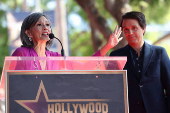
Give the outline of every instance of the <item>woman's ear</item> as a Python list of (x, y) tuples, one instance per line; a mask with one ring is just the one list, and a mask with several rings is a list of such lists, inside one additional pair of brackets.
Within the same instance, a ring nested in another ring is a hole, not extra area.
[(25, 33), (27, 36), (31, 38), (31, 34), (29, 30), (26, 30)]

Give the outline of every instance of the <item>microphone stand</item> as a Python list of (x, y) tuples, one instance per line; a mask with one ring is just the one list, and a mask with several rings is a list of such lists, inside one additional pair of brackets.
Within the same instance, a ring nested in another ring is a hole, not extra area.
[(57, 39), (60, 43), (62, 48), (61, 51), (61, 55), (65, 57), (65, 54), (62, 43), (61, 42), (57, 37), (55, 37), (53, 33), (50, 33), (49, 36), (50, 39), (54, 39), (53, 38)]
[(54, 39), (53, 38), (57, 39), (60, 43), (62, 48), (61, 51), (61, 57), (62, 55), (64, 59), (63, 66), (64, 70), (66, 70), (66, 64), (65, 60), (66, 60), (65, 54), (62, 43), (61, 42), (57, 37), (55, 37), (53, 33), (50, 33), (49, 36), (50, 39)]

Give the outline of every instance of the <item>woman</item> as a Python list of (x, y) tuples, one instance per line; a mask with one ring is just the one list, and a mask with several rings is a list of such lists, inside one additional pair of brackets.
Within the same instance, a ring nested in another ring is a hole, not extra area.
[[(23, 45), (15, 50), (12, 56), (16, 56), (33, 57), (42, 57), (57, 56), (61, 56), (62, 55), (57, 52), (54, 52), (47, 50), (51, 47), (52, 43), (52, 39), (49, 38), (49, 35), (51, 32), (52, 31), (49, 19), (48, 20), (47, 16), (42, 13), (33, 13), (24, 19), (24, 20), (21, 27), (20, 37)], [(122, 38), (117, 39), (120, 35), (121, 33), (121, 29), (120, 27), (118, 31), (118, 27), (117, 26), (114, 32), (110, 37), (106, 45), (102, 47), (99, 51), (94, 54), (93, 56), (105, 56), (106, 53), (113, 47), (118, 44), (118, 43)], [(54, 66), (50, 65), (53, 63), (51, 61), (51, 63), (45, 60), (39, 60), (41, 61), (21, 63), (17, 62), (18, 64), (16, 65), (20, 65), (19, 69), (25, 69), (32, 70), (36, 69), (41, 70), (52, 70)]]

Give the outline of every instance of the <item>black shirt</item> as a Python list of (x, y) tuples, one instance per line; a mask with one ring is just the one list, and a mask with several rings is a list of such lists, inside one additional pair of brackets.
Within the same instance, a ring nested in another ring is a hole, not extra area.
[[(143, 64), (144, 54), (144, 48), (145, 42), (140, 50), (140, 55), (138, 58), (138, 52), (136, 52), (130, 45), (130, 50), (131, 56), (133, 63), (134, 66), (137, 74), (137, 76), (139, 79), (140, 81), (142, 77)], [(141, 107), (139, 113), (146, 113), (144, 105), (143, 100), (139, 100), (140, 104), (141, 102)]]
[(133, 64), (138, 75), (137, 76), (140, 80), (142, 76), (142, 72), (143, 68), (142, 69), (144, 54), (143, 56), (144, 50), (144, 43), (142, 47), (140, 50), (140, 55), (138, 58), (138, 52), (136, 51), (130, 46), (130, 50), (131, 56), (133, 63)]

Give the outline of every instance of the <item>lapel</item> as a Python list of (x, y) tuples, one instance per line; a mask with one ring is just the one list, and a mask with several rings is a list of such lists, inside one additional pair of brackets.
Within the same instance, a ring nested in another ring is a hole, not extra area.
[[(143, 76), (145, 73), (147, 69), (149, 64), (152, 57), (153, 51), (151, 48), (151, 46), (147, 43), (145, 41), (144, 53), (143, 60), (143, 64), (142, 69), (143, 67), (142, 76), (143, 78)], [(127, 69), (128, 68), (133, 72), (135, 76), (138, 80), (142, 80), (142, 78), (141, 79), (136, 75), (138, 75), (136, 69), (135, 71), (135, 66), (134, 66), (130, 51), (129, 45), (127, 45), (126, 47), (125, 45), (124, 52), (125, 56), (127, 56), (127, 61), (126, 66), (128, 67), (124, 67)]]
[(143, 63), (143, 68), (142, 66), (143, 69), (142, 74), (142, 78), (145, 73), (148, 67), (151, 60), (153, 54), (153, 50), (151, 49), (151, 45), (149, 45), (149, 44), (145, 42), (144, 52)]

